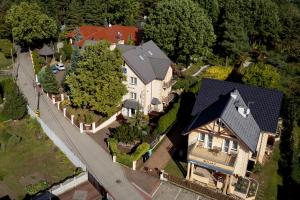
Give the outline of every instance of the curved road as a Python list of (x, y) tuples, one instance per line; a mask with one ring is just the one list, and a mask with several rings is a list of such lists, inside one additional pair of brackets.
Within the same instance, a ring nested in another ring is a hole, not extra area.
[[(126, 178), (122, 169), (118, 164), (112, 162), (111, 156), (109, 155), (87, 135), (83, 134), (63, 117), (62, 113), (55, 108), (48, 97), (42, 95), (40, 99), (40, 117), (48, 126), (69, 148), (87, 167), (87, 169), (114, 198), (118, 200), (139, 200), (144, 198), (141, 195), (130, 183)], [(17, 82), (20, 88), (27, 99), (29, 105), (32, 110), (36, 110), (37, 102), (37, 96), (33, 87), (34, 73), (29, 53), (20, 53), (18, 56), (18, 61), (16, 62), (17, 74)]]

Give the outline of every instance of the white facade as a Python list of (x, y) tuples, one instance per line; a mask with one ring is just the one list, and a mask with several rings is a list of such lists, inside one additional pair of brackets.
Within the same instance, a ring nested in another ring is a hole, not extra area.
[[(126, 63), (122, 66), (123, 68), (123, 72), (127, 80), (123, 82), (127, 87), (128, 93), (123, 96), (123, 102), (126, 100), (133, 100), (139, 103), (141, 112), (145, 115), (152, 111), (157, 111), (159, 112), (163, 110), (165, 98), (170, 94), (171, 88), (170, 84), (165, 88), (166, 83), (170, 83), (172, 77), (172, 69), (170, 65), (169, 68), (164, 79), (165, 80), (154, 80), (146, 84), (142, 81), (130, 67)], [(132, 108), (126, 108), (122, 107), (122, 115), (131, 117), (135, 114), (136, 110)], [(161, 103), (157, 105), (152, 105), (151, 102), (153, 98), (157, 98)]]

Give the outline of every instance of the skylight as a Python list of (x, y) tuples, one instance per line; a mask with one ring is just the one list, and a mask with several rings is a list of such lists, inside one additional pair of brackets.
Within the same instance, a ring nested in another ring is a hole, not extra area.
[(152, 57), (153, 53), (149, 50), (148, 51), (148, 52)]
[(145, 60), (144, 59), (142, 55), (139, 55), (139, 57), (141, 60)]

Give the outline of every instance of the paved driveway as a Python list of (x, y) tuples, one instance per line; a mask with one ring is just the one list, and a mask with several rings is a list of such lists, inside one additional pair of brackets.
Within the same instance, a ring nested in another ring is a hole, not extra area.
[[(122, 169), (118, 164), (112, 162), (111, 156), (106, 153), (95, 141), (85, 134), (81, 134), (78, 129), (71, 125), (55, 107), (46, 96), (42, 95), (40, 101), (40, 108), (41, 118), (57, 135), (69, 148), (72, 151), (80, 158), (82, 162), (86, 164), (88, 171), (95, 176), (95, 177), (112, 195), (115, 199), (126, 200), (139, 200), (144, 198), (141, 195), (126, 178)], [(33, 83), (34, 77), (32, 64), (28, 53), (22, 53), (18, 55), (18, 63), (20, 63), (18, 71), (18, 78), (17, 83), (27, 99), (30, 107), (35, 111), (37, 104), (37, 97), (33, 87)]]
[(214, 200), (214, 199), (203, 196), (201, 196), (188, 190), (181, 188), (166, 182), (162, 182), (161, 184), (155, 193), (153, 197), (153, 200)]

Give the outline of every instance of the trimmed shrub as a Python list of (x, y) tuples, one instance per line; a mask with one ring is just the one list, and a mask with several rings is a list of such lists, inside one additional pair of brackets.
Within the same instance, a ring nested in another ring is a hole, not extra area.
[(62, 49), (62, 54), (64, 58), (64, 60), (70, 60), (71, 58), (72, 53), (73, 49), (72, 50), (72, 45), (68, 43), (64, 43), (64, 45)]
[(174, 104), (171, 110), (160, 118), (158, 122), (158, 127), (157, 125), (156, 131), (160, 134), (162, 134), (175, 122), (177, 118), (177, 114), (180, 107), (180, 99), (178, 102)]
[(43, 69), (45, 70), (40, 71), (38, 75), (39, 79), (39, 81), (43, 87), (43, 88), (45, 91), (45, 92), (53, 94), (58, 94), (59, 92), (59, 86), (54, 74), (52, 73), (51, 68), (52, 67), (47, 67)]
[(139, 145), (135, 151), (131, 154), (121, 153), (118, 148), (118, 142), (117, 140), (113, 138), (109, 138), (108, 141), (109, 145), (109, 149), (112, 155), (115, 155), (117, 158), (117, 162), (118, 162), (127, 166), (131, 168), (132, 166), (132, 162), (138, 160), (149, 150), (150, 146), (148, 143), (143, 143)]
[(217, 66), (214, 66), (210, 67), (204, 72), (202, 76), (207, 78), (211, 78), (221, 80), (226, 80), (232, 71), (233, 69), (233, 67)]

